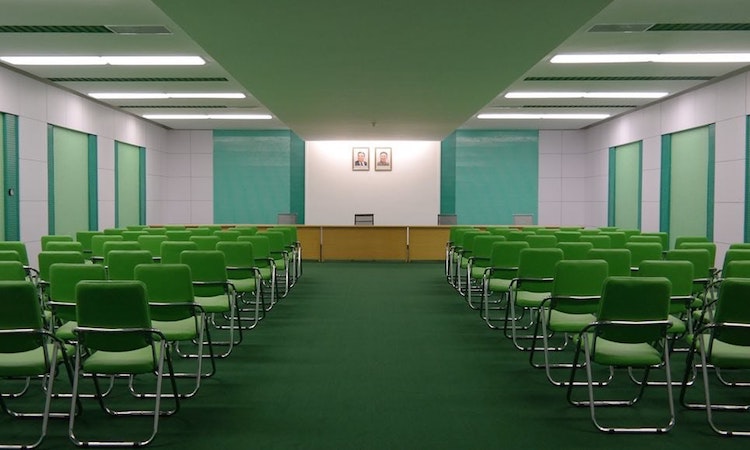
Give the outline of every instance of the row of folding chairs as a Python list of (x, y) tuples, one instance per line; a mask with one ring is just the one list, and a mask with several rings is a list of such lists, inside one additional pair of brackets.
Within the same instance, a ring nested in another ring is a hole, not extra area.
[[(550, 383), (565, 388), (568, 403), (588, 408), (594, 426), (604, 432), (668, 432), (675, 424), (674, 387), (679, 387), (679, 401), (686, 409), (705, 410), (711, 428), (718, 433), (728, 435), (750, 434), (750, 428), (725, 415), (727, 411), (748, 411), (748, 402), (710, 401), (716, 387), (731, 388), (748, 387), (747, 370), (750, 366), (750, 252), (745, 244), (732, 245), (720, 270), (713, 267), (709, 250), (705, 248), (683, 248), (659, 252), (654, 258), (632, 263), (630, 249), (589, 248), (585, 257), (571, 256), (561, 248), (551, 247), (534, 248), (526, 241), (501, 240), (492, 243), (493, 257), (487, 265), (468, 273), (463, 294), (478, 291), (476, 305), (483, 322), (492, 328), (502, 331), (516, 349), (528, 352), (531, 366), (543, 370)], [(655, 412), (643, 406), (638, 414), (658, 419), (652, 424), (614, 423), (600, 417), (602, 406), (633, 406), (648, 402), (642, 397), (647, 386), (660, 386), (664, 391), (662, 408)], [(635, 391), (631, 397), (602, 400), (600, 392), (621, 392), (620, 372)], [(670, 363), (675, 354), (684, 358), (684, 371), (674, 379)], [(699, 379), (703, 389), (694, 388)], [(659, 372), (663, 373), (658, 381), (653, 378)]]
[[(265, 281), (253, 255), (254, 243), (237, 239), (217, 242), (213, 249), (199, 250), (195, 241), (163, 241), (162, 246), (181, 245), (175, 261), (158, 260), (149, 251), (133, 248), (109, 248), (100, 262), (87, 261), (81, 252), (69, 250), (45, 250), (39, 253), (39, 264), (32, 276), (18, 254), (26, 250), (0, 250), (9, 254), (0, 263), (0, 341), (0, 377), (11, 379), (10, 386), (17, 388), (0, 396), (0, 407), (14, 417), (36, 417), (42, 420), (41, 431), (35, 441), (0, 444), (4, 447), (31, 448), (38, 446), (45, 437), (49, 418), (68, 418), (69, 438), (77, 446), (142, 446), (151, 443), (157, 434), (160, 417), (173, 415), (179, 410), (180, 401), (197, 395), (202, 380), (216, 374), (216, 358), (229, 358), (233, 348), (241, 343), (243, 330), (253, 329), (271, 308), (264, 303), (263, 289), (272, 288), (273, 274)], [(76, 424), (86, 399), (95, 399), (110, 416), (153, 416), (153, 424), (144, 437), (134, 440), (111, 440), (112, 436), (96, 436), (96, 431)], [(114, 391), (124, 381), (132, 398), (147, 398), (154, 402), (152, 408), (131, 407), (131, 403), (122, 406)], [(40, 379), (44, 394), (44, 406), (40, 412), (26, 413), (31, 383)], [(66, 371), (73, 383), (69, 392), (59, 387), (60, 371)], [(71, 409), (51, 408), (57, 399), (66, 399)], [(147, 375), (155, 375), (155, 383), (150, 385), (142, 379)], [(84, 385), (89, 378), (94, 383), (87, 390)], [(123, 240), (114, 240), (108, 244), (123, 244)]]

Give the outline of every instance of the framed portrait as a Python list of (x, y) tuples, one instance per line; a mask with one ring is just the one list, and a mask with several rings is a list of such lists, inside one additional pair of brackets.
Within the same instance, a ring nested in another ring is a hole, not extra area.
[(379, 147), (374, 149), (374, 165), (376, 171), (388, 171), (392, 170), (392, 149), (388, 147)]
[(369, 147), (354, 147), (352, 150), (352, 171), (370, 171), (369, 151)]

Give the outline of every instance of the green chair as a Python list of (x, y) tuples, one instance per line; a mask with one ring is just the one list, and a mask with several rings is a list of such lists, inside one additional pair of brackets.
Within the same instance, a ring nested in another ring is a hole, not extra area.
[(279, 231), (283, 233), (285, 246), (289, 256), (290, 287), (294, 286), (301, 273), (301, 245), (297, 238), (296, 227), (292, 226), (275, 226), (268, 229), (268, 231)]
[(40, 237), (41, 245), (41, 250), (43, 251), (48, 250), (47, 245), (51, 242), (72, 242), (73, 240), (72, 236), (64, 235), (45, 235)]
[[(492, 323), (502, 319), (491, 318), (491, 311), (501, 309), (507, 306), (512, 280), (517, 277), (518, 268), (521, 251), (530, 247), (527, 241), (514, 241), (512, 242), (501, 242), (493, 243), (489, 265), (483, 274), (482, 291), (482, 318), (490, 329), (499, 329)], [(491, 303), (494, 307), (490, 307)]]
[(637, 271), (642, 261), (653, 260), (659, 260), (663, 259), (663, 249), (660, 242), (629, 242), (625, 244), (625, 249), (629, 250), (631, 254), (631, 263), (633, 272)]
[[(21, 262), (21, 258), (19, 255), (17, 251), (11, 250), (0, 250), (0, 261), (16, 261), (20, 263)], [(23, 268), (23, 264), (21, 264), (22, 266)]]
[[(555, 379), (551, 369), (571, 369), (571, 363), (555, 362), (551, 360), (552, 350), (564, 350), (572, 336), (576, 336), (591, 323), (595, 321), (604, 282), (607, 278), (609, 269), (607, 261), (590, 259), (591, 260), (563, 260), (558, 262), (555, 267), (550, 297), (543, 301), (538, 311), (529, 360), (532, 366), (544, 368), (548, 379), (553, 385), (560, 386), (566, 385), (565, 381)], [(542, 336), (544, 361), (541, 365), (534, 361), (539, 336)], [(562, 337), (558, 347), (552, 349), (550, 341), (554, 334)]]
[(143, 230), (147, 232), (145, 233), (156, 235), (166, 235), (167, 228), (165, 227), (147, 227)]
[(592, 248), (587, 255), (587, 259), (594, 259), (605, 260), (608, 264), (609, 271), (608, 269), (609, 276), (631, 276), (631, 253), (626, 249), (602, 249)]
[[(250, 236), (255, 235), (258, 231), (258, 227), (254, 226), (237, 226), (230, 228), (230, 230), (240, 232), (241, 235)], [(288, 228), (292, 228), (294, 227), (290, 227)]]
[(145, 229), (146, 227), (146, 225), (135, 224), (133, 225), (128, 225), (124, 228), (129, 231), (141, 231)]
[(38, 279), (38, 270), (30, 265), (27, 251), (25, 243), (20, 241), (0, 241), (0, 251), (14, 251), (18, 254), (20, 262), (23, 264), (31, 281), (36, 282)]
[(189, 241), (192, 234), (190, 231), (183, 228), (184, 229), (168, 229), (165, 233), (167, 240), (172, 241)]
[(142, 249), (151, 252), (152, 258), (155, 262), (161, 261), (161, 243), (167, 240), (166, 235), (162, 235), (150, 234), (147, 233), (146, 235), (142, 235), (138, 237), (138, 243)]
[[(731, 381), (727, 379), (734, 371), (745, 375), (750, 367), (750, 296), (750, 280), (738, 278), (725, 278), (721, 284), (715, 307), (714, 321), (696, 327), (696, 334), (688, 353), (680, 398), (681, 403), (689, 409), (698, 409), (706, 411), (708, 423), (713, 431), (723, 436), (750, 436), (750, 429), (741, 426), (741, 422), (729, 418), (732, 414), (746, 416), (749, 407), (746, 394), (738, 391), (749, 386), (747, 382)], [(687, 395), (690, 377), (699, 370), (703, 383), (703, 402), (688, 401)], [(712, 389), (715, 393), (719, 390), (724, 391), (724, 400), (715, 402), (711, 397)], [(709, 368), (713, 370), (721, 382), (716, 383), (709, 379)], [(719, 416), (726, 422), (718, 424), (714, 415)], [(694, 363), (696, 352), (699, 356), (698, 368)], [(726, 393), (730, 388), (736, 388), (734, 392)]]
[(508, 241), (526, 241), (527, 237), (533, 235), (537, 234), (536, 233), (532, 231), (520, 231), (516, 230), (509, 233), (508, 233), (506, 237)]
[(470, 308), (475, 309), (480, 308), (472, 301), (472, 296), (476, 298), (479, 293), (481, 297), (482, 285), (482, 278), (487, 267), (489, 267), (492, 248), (494, 242), (506, 241), (506, 237), (498, 235), (487, 234), (475, 237), (473, 254), (469, 259), (467, 266), (466, 275), (468, 282), (468, 286), (465, 292), (465, 298)]
[(704, 249), (708, 250), (709, 254), (709, 266), (714, 277), (717, 271), (715, 262), (717, 249), (715, 243), (711, 242), (682, 242), (677, 249)]
[(198, 246), (195, 242), (189, 241), (171, 241), (167, 240), (167, 241), (162, 242), (160, 251), (161, 255), (161, 264), (176, 264), (180, 263), (180, 256), (183, 251), (190, 250), (198, 250)]
[(225, 256), (220, 250), (185, 250), (180, 255), (180, 263), (188, 265), (191, 272), (196, 303), (200, 305), (205, 313), (209, 316), (211, 325), (217, 330), (228, 330), (229, 338), (225, 341), (219, 341), (213, 340), (213, 345), (227, 346), (227, 350), (222, 354), (214, 356), (221, 358), (225, 358), (230, 355), (234, 347), (242, 341), (242, 329), (241, 318), (237, 310), (237, 300), (234, 286), (228, 281)]
[(604, 230), (600, 232), (600, 235), (605, 236), (609, 236), (611, 241), (611, 248), (625, 248), (625, 244), (627, 243), (627, 236), (624, 232), (620, 231), (604, 231)]
[(167, 231), (182, 231), (187, 229), (186, 225), (182, 224), (167, 224), (163, 226)]
[(93, 236), (104, 234), (99, 231), (77, 231), (75, 240), (81, 243), (84, 249), (84, 255), (90, 258), (92, 251), (92, 240)]
[(623, 232), (626, 236), (626, 242), (630, 240), (631, 237), (636, 236), (641, 234), (641, 231), (638, 229), (628, 229), (622, 228), (617, 230), (619, 231), (617, 232)]
[(683, 243), (692, 242), (709, 242), (708, 238), (704, 236), (679, 236), (675, 238), (674, 249), (679, 249)]
[[(458, 253), (458, 259), (456, 262), (456, 288), (459, 293), (464, 296), (470, 280), (466, 276), (469, 258), (473, 257), (474, 245), (474, 241), (477, 236), (484, 235), (489, 235), (489, 232), (480, 230), (473, 230), (463, 234), (463, 239), (460, 251)], [(281, 270), (278, 266), (278, 259), (277, 262), (277, 271)]]
[[(534, 329), (536, 313), (543, 303), (550, 295), (556, 264), (563, 259), (563, 251), (559, 248), (530, 248), (520, 251), (517, 277), (511, 281), (509, 296), (509, 306), (506, 310), (506, 315), (504, 329), (505, 335), (512, 340), (514, 346), (520, 350), (530, 350), (530, 348), (520, 344), (520, 339), (524, 338), (529, 339), (535, 337), (532, 335), (521, 335), (518, 331)], [(527, 323), (523, 324), (521, 320), (527, 314)]]
[(663, 244), (663, 240), (660, 236), (644, 234), (639, 234), (635, 235), (632, 235), (627, 238), (627, 243), (656, 243), (661, 245), (663, 249), (665, 248)]
[(727, 278), (750, 278), (750, 260), (736, 260), (725, 264), (722, 273)]
[(481, 230), (468, 226), (460, 226), (458, 227), (452, 227), (448, 243), (446, 245), (446, 262), (447, 276), (449, 283), (452, 286), (457, 289), (457, 278), (460, 267), (459, 265), (463, 248), (464, 235), (468, 233)]
[(50, 309), (52, 315), (51, 328), (57, 337), (67, 342), (73, 341), (75, 337), (73, 330), (77, 327), (76, 318), (76, 286), (80, 281), (89, 280), (104, 281), (106, 277), (106, 271), (102, 265), (85, 263), (85, 264), (56, 263), (50, 267), (49, 283), (46, 306)]
[(103, 243), (103, 259), (102, 261), (105, 267), (109, 267), (109, 254), (113, 251), (137, 251), (142, 250), (138, 242), (134, 241), (111, 241)]
[(211, 236), (213, 232), (212, 230), (206, 227), (196, 227), (188, 229), (191, 233), (191, 237), (198, 236)]
[[(189, 266), (182, 264), (141, 264), (134, 268), (134, 279), (143, 282), (147, 290), (152, 326), (163, 334), (179, 355), (185, 356), (185, 359), (194, 359), (197, 363), (190, 372), (175, 372), (175, 377), (195, 380), (189, 391), (180, 393), (181, 398), (192, 398), (199, 390), (202, 378), (211, 376), (216, 373), (216, 368), (206, 315), (201, 306), (195, 303), (191, 272)], [(208, 357), (211, 365), (210, 371), (203, 373), (203, 366), (205, 357)], [(197, 351), (193, 354), (186, 353), (181, 345), (196, 347)], [(208, 352), (204, 352), (204, 345), (208, 345)]]
[(602, 230), (601, 230), (597, 228), (585, 228), (580, 230), (579, 230), (582, 236), (591, 235), (596, 235), (600, 234)]
[(618, 227), (614, 226), (604, 226), (603, 227), (599, 227), (597, 228), (601, 231), (599, 232), (614, 232), (618, 231)]
[(75, 241), (49, 241), (46, 246), (46, 251), (71, 251), (81, 253), (83, 256), (84, 252), (84, 248), (82, 243)]
[[(669, 249), (669, 236), (667, 232), (643, 232), (637, 236), (646, 237), (651, 237), (655, 236), (659, 238), (662, 245), (662, 247), (665, 251)], [(636, 236), (631, 236), (631, 241), (634, 237)]]
[(713, 274), (711, 270), (710, 257), (709, 251), (705, 249), (675, 249), (665, 252), (665, 260), (682, 260), (689, 261), (693, 264), (694, 270), (694, 294), (701, 298), (705, 298), (712, 279)]
[(554, 236), (554, 234), (560, 231), (558, 228), (540, 228), (535, 231), (535, 234), (545, 236)]
[(195, 242), (197, 245), (199, 250), (216, 250), (216, 244), (221, 241), (220, 236), (210, 235), (205, 236), (191, 236), (190, 241)]
[(241, 234), (239, 231), (233, 230), (221, 230), (217, 231), (213, 231), (212, 235), (218, 237), (220, 241), (237, 241), (237, 240)]
[(564, 259), (571, 260), (581, 260), (586, 259), (589, 251), (595, 247), (591, 242), (573, 241), (558, 242), (556, 246), (558, 249), (562, 250)]
[(237, 296), (238, 308), (238, 313), (252, 312), (250, 324), (243, 325), (243, 329), (254, 329), (265, 314), (264, 296), (261, 291), (263, 287), (260, 270), (255, 265), (255, 259), (253, 251), (253, 246), (250, 242), (240, 241), (222, 241), (217, 244), (215, 249), (224, 253), (228, 280), (234, 288)]
[(580, 241), (581, 235), (580, 231), (564, 231), (560, 230), (562, 231), (557, 231), (554, 235), (557, 239), (558, 243), (569, 242), (576, 242)]
[(0, 281), (22, 281), (27, 280), (27, 273), (23, 265), (20, 261), (4, 261), (0, 261)]
[(104, 234), (111, 235), (122, 235), (122, 233), (128, 229), (125, 228), (106, 228), (102, 230)]
[[(671, 289), (669, 280), (661, 277), (609, 277), (604, 284), (596, 321), (585, 327), (579, 335), (568, 386), (567, 400), (573, 405), (589, 408), (593, 424), (600, 431), (610, 433), (626, 432), (633, 433), (665, 433), (674, 426), (675, 418), (667, 337)], [(668, 418), (664, 424), (644, 426), (624, 426), (602, 425), (597, 418), (597, 406), (625, 406), (644, 405), (643, 395), (650, 371), (657, 368), (663, 368), (666, 376), (665, 388), (667, 392)], [(594, 364), (610, 368), (643, 369), (643, 377), (637, 387), (638, 392), (634, 398), (623, 400), (596, 400), (593, 392), (608, 388), (595, 386), (592, 368)], [(580, 366), (581, 353), (585, 370), (588, 395), (588, 400), (575, 400), (572, 395), (576, 384), (576, 371)]]
[(150, 234), (146, 232), (141, 230), (126, 230), (121, 233), (122, 236), (125, 241), (133, 241), (137, 242), (140, 236), (146, 235)]
[[(252, 244), (255, 261), (254, 266), (258, 268), (260, 275), (262, 284), (261, 293), (265, 305), (266, 311), (270, 311), (276, 303), (278, 298), (278, 294), (276, 280), (276, 264), (274, 258), (271, 257), (270, 248), (270, 241), (268, 236), (259, 234), (251, 236), (240, 236), (237, 242), (248, 242)], [(267, 302), (264, 300), (268, 298)]]
[(59, 263), (78, 263), (83, 264), (85, 259), (82, 253), (76, 252), (41, 251), (38, 255), (39, 279), (37, 283), (40, 290), (40, 299), (44, 308), (47, 300), (47, 290), (50, 278), (50, 268), (52, 264)]
[(527, 235), (524, 240), (529, 243), (529, 248), (554, 248), (557, 243), (557, 238), (553, 235), (544, 235), (535, 234), (531, 235)]
[(91, 241), (91, 262), (97, 263), (104, 264), (104, 244), (108, 242), (121, 241), (125, 240), (121, 235), (103, 234), (100, 234), (92, 236)]
[[(76, 446), (143, 446), (152, 442), (157, 433), (160, 415), (173, 415), (179, 408), (179, 399), (168, 342), (163, 334), (152, 327), (145, 285), (139, 281), (80, 281), (76, 289), (77, 309), (76, 314), (78, 326), (74, 331), (76, 336), (73, 390), (69, 428), (69, 437)], [(107, 414), (118, 416), (153, 416), (153, 423), (149, 437), (138, 441), (113, 441), (112, 431), (108, 428), (105, 435), (98, 427), (88, 428), (84, 432), (87, 436), (99, 434), (93, 438), (82, 438), (76, 425), (75, 404), (79, 397), (80, 381), (85, 376), (92, 378), (99, 405)], [(150, 410), (124, 410), (116, 411), (104, 402), (113, 395), (104, 396), (99, 381), (102, 376), (110, 378), (121, 376), (152, 375), (156, 376), (154, 408)], [(169, 379), (175, 404), (172, 410), (161, 411), (162, 392), (162, 381), (165, 375)]]
[(108, 262), (106, 266), (108, 280), (133, 280), (135, 267), (142, 264), (148, 264), (153, 263), (153, 258), (151, 254), (148, 250), (112, 250), (107, 255)]
[(581, 235), (580, 242), (588, 242), (592, 244), (594, 249), (595, 248), (607, 249), (612, 248), (611, 237), (597, 234), (587, 234), (585, 235)]
[[(290, 268), (291, 264), (290, 255), (286, 248), (283, 232), (270, 230), (257, 233), (256, 236), (267, 236), (269, 239), (270, 251), (270, 255), (274, 260), (276, 271), (276, 286), (283, 285), (283, 292), (277, 291), (281, 299), (287, 296), (291, 287), (291, 273)], [(464, 270), (466, 267), (462, 260), (461, 266)], [(466, 246), (466, 241), (469, 237), (464, 238)], [(468, 258), (465, 263), (468, 265)]]
[(56, 373), (59, 364), (63, 364), (69, 378), (72, 373), (65, 344), (45, 329), (38, 301), (36, 288), (31, 281), (0, 281), (0, 369), (0, 379), (16, 379), (21, 378), (43, 380), (44, 404), (42, 412), (29, 412), (27, 400), (16, 410), (15, 401), (21, 396), (3, 391), (0, 397), (0, 406), (4, 412), (15, 418), (41, 418), (41, 433), (34, 442), (7, 442), (9, 435), (17, 439), (26, 433), (18, 433), (22, 426), (16, 422), (4, 427), (0, 444), (1, 448), (32, 449), (38, 447), (46, 436), (49, 418), (67, 418), (67, 413), (51, 412), (54, 384), (58, 377)]
[(750, 243), (733, 243), (729, 245), (729, 250), (736, 250), (734, 249), (741, 250), (750, 250)]

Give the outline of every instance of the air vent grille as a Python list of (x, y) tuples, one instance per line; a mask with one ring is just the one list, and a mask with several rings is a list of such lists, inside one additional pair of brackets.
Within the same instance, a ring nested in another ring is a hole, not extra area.
[(164, 26), (160, 25), (108, 25), (107, 28), (116, 34), (123, 35), (168, 35), (172, 34), (170, 30)]
[(569, 77), (528, 77), (524, 78), (524, 81), (705, 81), (713, 79), (713, 76), (574, 76)]
[(612, 32), (627, 33), (642, 32), (647, 30), (654, 25), (649, 23), (647, 24), (597, 24), (588, 29), (588, 32)]
[(750, 31), (750, 23), (665, 23), (661, 24), (655, 24), (646, 31)]
[(227, 82), (229, 79), (222, 77), (50, 77), (49, 81), (62, 83), (65, 82)]
[(99, 33), (112, 34), (111, 30), (104, 26), (98, 25), (0, 25), (0, 33)]
[(228, 107), (225, 105), (121, 105), (122, 108), (127, 109), (225, 109)]
[(602, 108), (636, 108), (638, 105), (523, 105), (522, 108), (530, 108), (534, 109), (547, 108), (551, 109), (556, 108), (556, 109), (563, 108), (585, 108), (589, 109)]

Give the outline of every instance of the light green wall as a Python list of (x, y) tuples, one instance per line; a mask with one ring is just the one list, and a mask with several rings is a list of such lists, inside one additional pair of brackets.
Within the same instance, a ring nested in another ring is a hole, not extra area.
[[(0, 113), (0, 176), (3, 176), (0, 180), (0, 186), (6, 187), (4, 174), (5, 172), (5, 163), (6, 147), (5, 143), (6, 139), (6, 135), (5, 114)], [(6, 202), (5, 200), (8, 194), (7, 187), (0, 197), (0, 211), (4, 212), (0, 216), (0, 234), (1, 232), (0, 239), (5, 239), (5, 229), (6, 221), (5, 223), (6, 210), (5, 206)]]
[(53, 234), (68, 235), (74, 236), (77, 231), (89, 229), (89, 135), (59, 127), (49, 126), (49, 138), (48, 161), (50, 174), (49, 179), (49, 232)]
[(615, 147), (613, 152), (614, 162), (614, 173), (609, 174), (614, 177), (614, 205), (609, 206), (614, 208), (613, 226), (631, 229), (640, 228), (641, 206), (641, 142)]
[(118, 142), (115, 145), (115, 166), (116, 190), (115, 194), (116, 208), (115, 225), (118, 227), (125, 227), (129, 225), (136, 225), (141, 224), (141, 188), (143, 181), (141, 178), (141, 151), (140, 147)]

